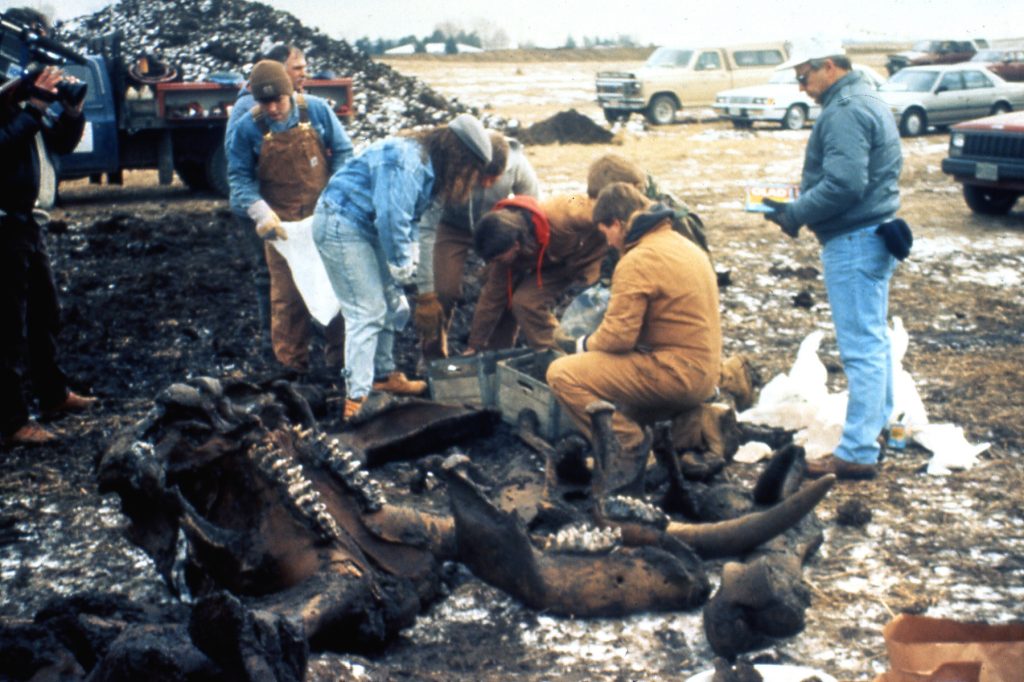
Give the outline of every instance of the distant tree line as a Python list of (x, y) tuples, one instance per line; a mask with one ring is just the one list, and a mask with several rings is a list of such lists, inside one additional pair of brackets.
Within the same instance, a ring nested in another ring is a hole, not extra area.
[[(355, 47), (370, 55), (382, 55), (392, 48), (412, 44), (414, 53), (425, 53), (427, 43), (444, 43), (446, 54), (454, 54), (458, 52), (457, 44), (468, 45), (484, 49), (505, 49), (511, 47), (511, 42), (503, 29), (485, 25), (467, 31), (461, 27), (450, 23), (445, 23), (438, 26), (430, 35), (422, 37), (411, 35), (396, 39), (362, 37), (355, 41)], [(637, 47), (638, 43), (630, 36), (622, 35), (614, 38), (582, 37), (583, 48), (616, 47)], [(573, 36), (569, 35), (562, 47), (566, 49), (573, 49), (581, 46)], [(520, 48), (528, 49), (536, 47), (532, 42), (519, 44)]]
[(396, 39), (387, 39), (379, 38), (372, 40), (368, 37), (359, 38), (355, 43), (355, 47), (371, 55), (381, 55), (392, 48), (411, 44), (415, 53), (425, 53), (427, 43), (445, 43), (445, 53), (452, 54), (458, 53), (457, 44), (461, 44), (484, 48), (483, 41), (476, 31), (468, 32), (461, 30), (452, 34), (447, 34), (438, 27), (431, 35), (420, 38), (411, 35)]

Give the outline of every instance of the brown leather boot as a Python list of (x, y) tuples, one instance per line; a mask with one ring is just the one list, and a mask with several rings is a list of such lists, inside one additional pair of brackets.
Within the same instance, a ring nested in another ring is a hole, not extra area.
[(346, 398), (345, 401), (343, 411), (343, 421), (347, 421), (356, 415), (363, 406), (367, 398), (363, 397), (364, 398), (358, 398), (352, 399)]
[(39, 445), (49, 443), (58, 440), (58, 436), (34, 421), (28, 421), (8, 438), (9, 442), (15, 445)]
[(851, 462), (837, 457), (833, 454), (829, 454), (819, 459), (807, 460), (805, 472), (808, 478), (819, 478), (827, 474), (834, 474), (838, 479), (849, 480), (868, 480), (876, 478), (879, 468), (879, 464), (863, 464)]
[(373, 390), (386, 392), (397, 395), (421, 395), (427, 391), (427, 382), (419, 380), (409, 380), (404, 373), (397, 371), (390, 373), (387, 379), (382, 381), (375, 381), (372, 386)]
[(85, 411), (92, 408), (98, 400), (94, 397), (82, 396), (72, 391), (68, 391), (64, 401), (55, 407), (45, 410), (47, 415), (55, 415), (64, 413)]

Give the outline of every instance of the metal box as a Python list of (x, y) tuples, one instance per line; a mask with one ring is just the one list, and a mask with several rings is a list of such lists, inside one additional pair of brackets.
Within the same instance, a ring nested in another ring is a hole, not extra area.
[(429, 364), (427, 375), (431, 399), (435, 401), (454, 404), (468, 404), (476, 407), (491, 408), (497, 407), (497, 365), (500, 361), (530, 353), (528, 349), (507, 349), (498, 351), (484, 351), (471, 356), (435, 360)]
[(498, 405), (504, 422), (516, 425), (520, 414), (525, 410), (530, 410), (536, 415), (539, 425), (538, 434), (546, 440), (552, 441), (576, 429), (566, 412), (561, 407), (544, 379), (548, 365), (559, 356), (551, 350), (499, 361), (497, 370), (498, 386)]

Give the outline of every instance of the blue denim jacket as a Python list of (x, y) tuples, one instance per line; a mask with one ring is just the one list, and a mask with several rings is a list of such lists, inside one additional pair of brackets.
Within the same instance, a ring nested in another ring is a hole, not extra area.
[[(250, 109), (233, 126), (229, 124), (225, 134), (225, 149), (227, 156), (231, 208), (237, 214), (244, 216), (247, 208), (260, 199), (257, 166), (263, 139), (262, 133), (253, 119)], [(310, 123), (319, 136), (327, 154), (332, 174), (353, 155), (353, 146), (337, 117), (326, 101), (318, 97), (307, 94), (303, 96), (307, 102)], [(287, 120), (279, 123), (266, 119), (272, 132), (279, 132), (295, 127), (299, 122), (299, 112), (293, 97), (291, 112)]]
[(787, 210), (800, 225), (807, 224), (821, 243), (833, 237), (886, 221), (895, 215), (900, 205), (898, 182), (902, 165), (902, 148), (894, 118), (889, 108), (871, 89), (859, 73), (851, 72), (835, 83), (824, 94), (821, 114), (814, 125), (806, 148), (800, 196)]
[(419, 233), (419, 219), (432, 200), (434, 172), (431, 162), (418, 142), (409, 138), (393, 137), (375, 142), (334, 173), (321, 195), (316, 209), (345, 219), (327, 221), (327, 237), (337, 239), (342, 232), (356, 231), (367, 239), (379, 239), (388, 263), (398, 267), (405, 267), (415, 260), (413, 254), (418, 249)]

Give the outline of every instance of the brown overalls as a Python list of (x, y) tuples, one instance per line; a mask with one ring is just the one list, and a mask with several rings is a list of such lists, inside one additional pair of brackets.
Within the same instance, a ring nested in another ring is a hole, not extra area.
[[(298, 126), (279, 132), (271, 132), (265, 116), (258, 104), (253, 110), (253, 119), (264, 136), (257, 165), (260, 195), (283, 221), (299, 221), (313, 214), (319, 196), (329, 179), (329, 166), (321, 140), (309, 122), (308, 108), (302, 95), (298, 94), (294, 99), (300, 113)], [(308, 371), (312, 319), (295, 285), (286, 260), (268, 242), (264, 248), (270, 279), (271, 337), (275, 357), (286, 367), (299, 371)], [(342, 318), (338, 314), (325, 329), (325, 364), (339, 368), (343, 360), (344, 327)]]

